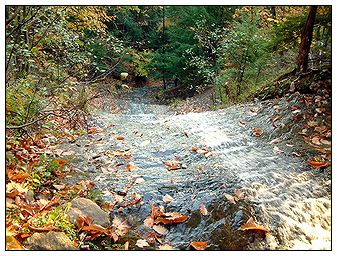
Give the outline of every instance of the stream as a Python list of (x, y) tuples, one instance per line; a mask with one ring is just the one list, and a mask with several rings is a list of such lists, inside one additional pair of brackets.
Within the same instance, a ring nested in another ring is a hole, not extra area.
[[(123, 191), (130, 181), (134, 181), (125, 198), (135, 193), (142, 195), (143, 204), (130, 207), (121, 213), (111, 212), (128, 219), (133, 231), (143, 235), (150, 230), (142, 224), (144, 220), (150, 213), (152, 204), (163, 205), (166, 211), (175, 211), (190, 217), (186, 222), (168, 226), (169, 232), (161, 238), (177, 249), (188, 250), (190, 241), (207, 241), (209, 245), (208, 250), (325, 249), (331, 249), (331, 188), (330, 180), (316, 170), (307, 165), (303, 158), (293, 155), (294, 145), (301, 147), (302, 142), (293, 137), (292, 129), (296, 129), (296, 123), (291, 122), (291, 114), (281, 114), (290, 101), (296, 101), (296, 97), (292, 99), (281, 99), (237, 105), (224, 109), (206, 112), (177, 115), (166, 106), (157, 104), (148, 96), (149, 90), (145, 88), (136, 88), (124, 99), (118, 101), (122, 113), (114, 114), (101, 111), (95, 113), (90, 125), (102, 128), (104, 132), (82, 136), (74, 143), (66, 143), (61, 146), (63, 150), (71, 150), (77, 153), (70, 158), (77, 171), (68, 182), (84, 178), (95, 182), (95, 188), (101, 192), (102, 201), (113, 202), (118, 191)], [(238, 230), (252, 215), (257, 224), (270, 228), (270, 232), (266, 237), (250, 232)], [(183, 168), (169, 171), (162, 162), (179, 158)], [(234, 204), (225, 198), (225, 194), (233, 195), (237, 188), (245, 194), (244, 199), (238, 201)], [(271, 121), (275, 115), (277, 109), (283, 118), (277, 122), (285, 124), (275, 128)], [(129, 156), (111, 158), (111, 153), (117, 150)], [(123, 170), (130, 160), (134, 163), (136, 169), (129, 171)], [(167, 204), (161, 199), (168, 193), (175, 200)], [(205, 204), (209, 214), (205, 216), (199, 212), (201, 204)], [(254, 136), (253, 128), (261, 129), (265, 132), (260, 136)], [(191, 151), (192, 147), (206, 150), (209, 154)], [(269, 142), (276, 138), (280, 139), (275, 151), (275, 145)], [(123, 136), (125, 140), (117, 140), (115, 136)]]

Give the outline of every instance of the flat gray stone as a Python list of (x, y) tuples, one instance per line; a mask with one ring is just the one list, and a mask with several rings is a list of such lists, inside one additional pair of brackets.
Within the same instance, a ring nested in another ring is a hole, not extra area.
[(67, 214), (69, 217), (70, 221), (74, 224), (76, 224), (76, 221), (81, 215), (90, 217), (90, 218), (94, 224), (97, 224), (106, 227), (110, 225), (110, 221), (109, 214), (101, 209), (97, 204), (90, 200), (85, 198), (76, 198), (71, 201), (71, 206), (69, 211)]
[(31, 250), (77, 250), (77, 249), (73, 244), (73, 242), (64, 234), (66, 233), (60, 232), (51, 231), (47, 233), (35, 233), (25, 241), (25, 247), (26, 247)]

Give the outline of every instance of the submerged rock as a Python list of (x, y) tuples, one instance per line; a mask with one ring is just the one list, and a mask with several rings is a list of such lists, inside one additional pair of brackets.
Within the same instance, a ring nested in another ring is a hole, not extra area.
[(51, 231), (47, 233), (35, 233), (30, 237), (26, 240), (25, 245), (28, 249), (33, 250), (75, 250), (77, 249), (74, 245), (72, 241), (64, 234), (66, 233), (60, 232)]
[(103, 211), (97, 204), (90, 200), (85, 198), (77, 198), (71, 201), (71, 206), (69, 211), (67, 214), (70, 220), (74, 225), (79, 216), (89, 216), (93, 223), (103, 226), (107, 227), (110, 223), (109, 218), (109, 214)]

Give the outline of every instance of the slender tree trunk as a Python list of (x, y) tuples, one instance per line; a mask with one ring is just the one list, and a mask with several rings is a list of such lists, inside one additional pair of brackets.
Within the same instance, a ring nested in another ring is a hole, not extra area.
[[(162, 35), (162, 39), (163, 47), (162, 45), (163, 57), (163, 62), (165, 62), (165, 42), (166, 44), (165, 39), (165, 6), (162, 6), (162, 24), (163, 28)], [(163, 89), (165, 90), (167, 89), (165, 77), (165, 68), (162, 70), (163, 74), (163, 78), (162, 76), (163, 82)]]
[(302, 72), (306, 72), (308, 68), (308, 57), (312, 40), (313, 30), (315, 19), (316, 14), (317, 10), (317, 6), (310, 6), (309, 11), (309, 12), (305, 26), (301, 37), (301, 41), (299, 53), (297, 61), (297, 71)]

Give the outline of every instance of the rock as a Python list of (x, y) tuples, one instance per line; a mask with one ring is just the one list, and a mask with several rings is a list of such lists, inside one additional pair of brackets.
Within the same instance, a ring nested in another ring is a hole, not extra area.
[(66, 233), (60, 232), (51, 231), (47, 233), (35, 233), (30, 237), (26, 239), (25, 245), (28, 249), (33, 250), (74, 250), (78, 249), (73, 245), (73, 242), (64, 234)]
[(97, 204), (90, 200), (85, 198), (77, 198), (71, 201), (71, 206), (69, 211), (67, 214), (69, 217), (70, 221), (74, 224), (76, 224), (76, 221), (80, 215), (90, 217), (93, 223), (100, 225), (104, 227), (108, 226), (110, 223), (109, 218), (109, 214), (103, 211)]

